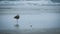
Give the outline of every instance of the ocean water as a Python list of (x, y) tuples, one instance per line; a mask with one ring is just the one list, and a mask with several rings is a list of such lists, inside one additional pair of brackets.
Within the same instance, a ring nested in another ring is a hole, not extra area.
[[(0, 1), (0, 34), (60, 34), (60, 3), (53, 3), (50, 1)], [(19, 27), (15, 27), (16, 23), (17, 23), (16, 19), (14, 19), (14, 15), (15, 17), (18, 13), (20, 17), (20, 19), (18, 21)], [(30, 26), (31, 24), (32, 26), (33, 27)]]

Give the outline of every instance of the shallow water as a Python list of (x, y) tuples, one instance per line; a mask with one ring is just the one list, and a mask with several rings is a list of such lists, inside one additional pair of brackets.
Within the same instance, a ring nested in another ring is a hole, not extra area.
[(18, 29), (16, 30), (0, 30), (0, 34), (60, 34), (60, 29), (31, 29), (33, 30), (29, 29), (31, 30), (27, 29), (23, 29), (19, 30)]
[[(52, 2), (48, 3), (47, 1), (1, 1), (0, 4), (0, 34), (60, 34), (60, 4), (58, 3), (54, 4), (56, 3), (50, 3)], [(16, 23), (16, 21), (13, 17), (17, 14), (19, 14), (19, 16), (21, 16), (19, 20), (19, 27), (17, 28), (15, 27)], [(32, 25), (32, 28), (29, 26)], [(41, 28), (41, 29), (40, 30), (40, 28)]]

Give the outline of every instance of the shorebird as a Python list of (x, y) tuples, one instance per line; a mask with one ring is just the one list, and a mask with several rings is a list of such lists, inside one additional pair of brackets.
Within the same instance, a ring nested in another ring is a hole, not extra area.
[(16, 19), (17, 19), (17, 24), (14, 26), (19, 27), (18, 20), (20, 17), (21, 16), (17, 15), (13, 17)]
[(13, 18), (18, 19), (19, 19), (19, 17), (21, 16), (17, 15)]

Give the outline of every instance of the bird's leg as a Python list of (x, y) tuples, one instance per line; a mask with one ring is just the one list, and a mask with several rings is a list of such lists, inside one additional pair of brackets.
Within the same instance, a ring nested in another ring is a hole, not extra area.
[(17, 20), (17, 25), (18, 23), (18, 18)]
[(18, 20), (17, 18), (17, 22), (16, 27), (19, 27)]

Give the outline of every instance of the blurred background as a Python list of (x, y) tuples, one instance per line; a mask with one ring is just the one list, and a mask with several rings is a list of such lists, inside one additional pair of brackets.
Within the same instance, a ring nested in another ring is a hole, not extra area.
[[(60, 0), (0, 0), (0, 34), (59, 34), (60, 32)], [(17, 20), (13, 18), (18, 14), (20, 17), (18, 20), (19, 27), (17, 27), (15, 26), (17, 22)]]

